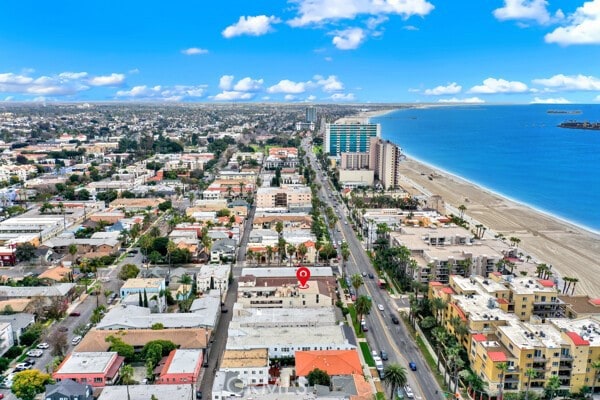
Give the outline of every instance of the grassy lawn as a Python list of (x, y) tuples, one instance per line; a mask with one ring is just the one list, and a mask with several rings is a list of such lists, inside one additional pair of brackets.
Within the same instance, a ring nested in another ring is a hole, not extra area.
[(382, 392), (377, 392), (376, 395), (376, 400), (385, 400), (386, 398), (384, 393)]
[(349, 288), (345, 280), (345, 279), (340, 278), (339, 280), (340, 284), (343, 289), (347, 289)]
[(363, 356), (365, 360), (365, 361), (369, 367), (375, 367), (375, 363), (370, 350), (368, 343), (364, 342), (359, 342)]
[(364, 338), (364, 333), (361, 331), (359, 322), (357, 321), (357, 317), (355, 309), (353, 305), (348, 305), (348, 309), (350, 313), (352, 320), (354, 329), (358, 338)]

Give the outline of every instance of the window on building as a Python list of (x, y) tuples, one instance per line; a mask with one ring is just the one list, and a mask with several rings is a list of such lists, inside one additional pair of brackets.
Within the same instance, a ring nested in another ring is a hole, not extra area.
[(95, 377), (94, 380), (95, 383), (101, 383), (103, 382), (103, 378), (101, 377)]

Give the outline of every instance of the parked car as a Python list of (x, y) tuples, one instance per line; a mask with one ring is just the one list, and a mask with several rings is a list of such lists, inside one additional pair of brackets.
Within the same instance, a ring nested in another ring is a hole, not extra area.
[(43, 354), (43, 350), (37, 349), (33, 350), (31, 350), (26, 353), (27, 356), (32, 357), (41, 357)]
[(380, 311), (384, 311), (384, 306), (382, 304), (378, 304), (378, 308)]
[(68, 315), (71, 316), (76, 317), (82, 315), (78, 312), (72, 312)]
[(76, 336), (72, 339), (71, 343), (74, 345), (78, 344), (81, 341), (82, 337), (80, 336)]
[(406, 397), (410, 399), (414, 398), (414, 394), (410, 386), (408, 384), (404, 386), (404, 390), (406, 394)]
[(388, 360), (388, 356), (386, 352), (383, 349), (382, 351), (381, 349), (380, 354), (382, 360), (386, 361)]
[(412, 371), (416, 371), (417, 369), (416, 363), (412, 361), (410, 362), (409, 363), (409, 367)]
[(47, 349), (51, 346), (48, 343), (44, 342), (40, 343), (36, 346), (39, 349)]
[(16, 365), (14, 370), (15, 372), (19, 372), (27, 370), (32, 368), (32, 365), (23, 362)]
[(367, 277), (367, 273), (363, 271), (362, 274), (363, 277)]

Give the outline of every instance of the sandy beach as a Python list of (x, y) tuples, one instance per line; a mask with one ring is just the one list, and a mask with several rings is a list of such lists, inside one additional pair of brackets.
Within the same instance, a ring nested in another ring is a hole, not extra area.
[[(600, 297), (600, 235), (594, 233), (529, 207), (499, 196), (465, 180), (412, 159), (401, 162), (399, 171), (405, 179), (401, 183), (404, 188), (412, 194), (440, 194), (447, 205), (457, 208), (462, 204), (468, 207), (464, 215), (474, 219), (496, 233), (502, 233), (508, 238), (513, 236), (521, 239), (519, 246), (525, 254), (529, 254), (535, 260), (553, 266), (552, 270), (557, 276), (579, 278), (574, 294), (585, 294), (595, 297)], [(433, 180), (429, 179), (429, 174), (433, 174)], [(493, 238), (493, 232), (488, 236)]]

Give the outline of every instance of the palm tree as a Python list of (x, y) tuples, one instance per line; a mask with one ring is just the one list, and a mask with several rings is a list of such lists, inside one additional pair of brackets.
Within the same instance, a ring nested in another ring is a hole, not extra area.
[(170, 239), (167, 243), (167, 252), (169, 264), (169, 276), (170, 274), (172, 263), (171, 256), (177, 249), (177, 245), (171, 240)]
[(458, 208), (458, 209), (460, 212), (459, 218), (462, 219), (463, 219), (464, 213), (467, 209), (467, 207), (463, 204), (461, 204)]
[(295, 246), (292, 244), (288, 244), (287, 249), (287, 253), (289, 258), (290, 266), (292, 266), (293, 256), (295, 255), (296, 251), (296, 246)]
[(359, 274), (353, 274), (351, 277), (351, 283), (355, 290), (358, 291), (358, 289), (362, 284), (363, 286), (364, 281), (361, 275)]
[(267, 247), (266, 245), (267, 261), (267, 265), (270, 266), (271, 261), (273, 254), (273, 247), (269, 245)]
[(71, 261), (74, 261), (76, 255), (78, 251), (77, 245), (74, 243), (73, 243), (69, 245), (68, 250), (69, 253), (71, 257)]
[(275, 229), (279, 236), (280, 237), (281, 237), (283, 229), (284, 229), (283, 223), (282, 221), (278, 221), (276, 224)]
[(503, 400), (503, 396), (504, 384), (506, 372), (508, 369), (508, 364), (505, 362), (500, 362), (496, 367), (500, 372), (500, 378), (499, 399)]
[(439, 372), (439, 366), (441, 357), (441, 353), (443, 346), (449, 341), (449, 336), (447, 332), (443, 327), (437, 327), (432, 330), (432, 336), (434, 337), (437, 354), (437, 369)]
[(481, 377), (470, 370), (466, 369), (461, 371), (460, 371), (459, 375), (467, 382), (468, 386), (468, 392), (474, 400), (476, 397), (476, 393), (480, 392), (482, 396), (488, 385), (486, 381), (484, 381)]
[(129, 365), (125, 365), (121, 368), (120, 372), (121, 380), (122, 384), (126, 385), (127, 397), (128, 400), (130, 400), (131, 399), (129, 391), (129, 385), (134, 384), (135, 382), (133, 378), (134, 374), (133, 366)]
[(443, 317), (443, 313), (440, 313), (447, 307), (448, 303), (448, 302), (439, 297), (435, 297), (430, 301), (430, 305), (434, 312), (435, 318), (436, 316), (436, 320), (439, 324), (442, 321)]
[(591, 392), (594, 393), (595, 393), (595, 389), (599, 378), (600, 378), (600, 360), (599, 360), (592, 362), (591, 366), (594, 370), (594, 375), (593, 384), (591, 388)]
[(528, 378), (527, 383), (527, 387), (525, 395), (525, 400), (529, 400), (529, 394), (531, 387), (531, 380), (537, 376), (537, 371), (531, 368), (528, 368), (524, 373), (524, 375)]
[(395, 393), (397, 388), (406, 385), (407, 381), (407, 373), (405, 368), (397, 364), (388, 364), (385, 368), (383, 374), (383, 381), (386, 386), (390, 387), (390, 398), (395, 398)]
[(253, 259), (255, 254), (253, 250), (252, 251), (251, 249), (246, 252), (246, 259), (251, 262)]
[(557, 391), (561, 384), (559, 377), (556, 375), (552, 375), (547, 381), (545, 389), (550, 396), (550, 400), (553, 400), (555, 396)]
[(574, 284), (573, 285), (571, 293), (571, 296), (575, 295), (574, 294), (575, 289), (576, 285), (576, 283), (580, 280), (577, 278), (572, 277), (570, 283)]
[(358, 322), (359, 324), (362, 319), (362, 317), (370, 312), (372, 305), (372, 301), (367, 296), (363, 295), (360, 295), (356, 300), (354, 305), (357, 315)]
[(300, 243), (297, 249), (298, 254), (300, 257), (300, 261), (304, 263), (304, 259), (308, 251), (308, 250), (305, 244), (304, 243)]
[(278, 263), (280, 267), (281, 265), (282, 260), (286, 253), (286, 242), (284, 238), (283, 237), (279, 237), (277, 247)]

